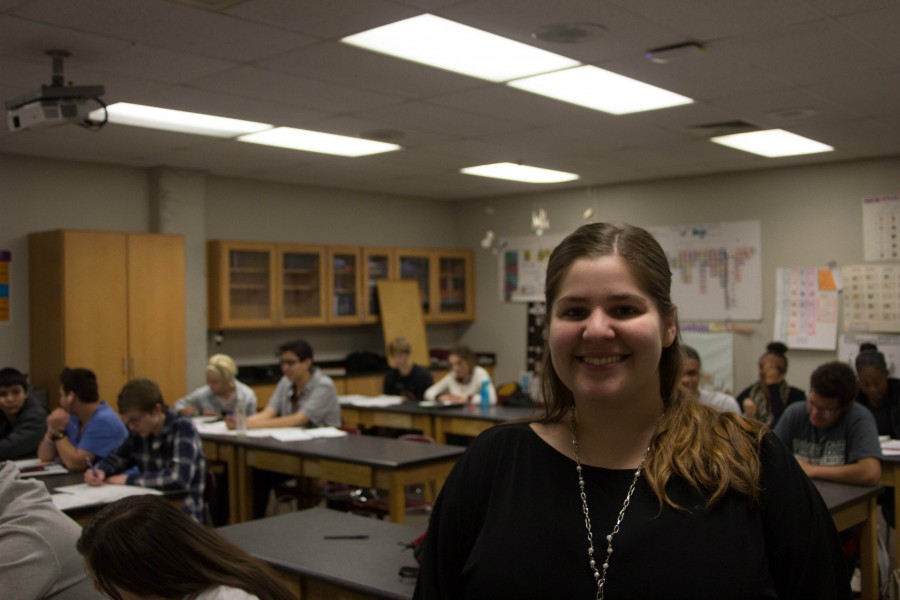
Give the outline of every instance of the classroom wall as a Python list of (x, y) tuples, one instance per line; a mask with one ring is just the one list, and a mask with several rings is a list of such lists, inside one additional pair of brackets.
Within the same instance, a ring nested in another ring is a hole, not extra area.
[[(0, 364), (29, 371), (27, 235), (31, 232), (61, 228), (145, 232), (154, 231), (170, 219), (157, 211), (172, 211), (172, 203), (165, 205), (154, 191), (165, 174), (151, 170), (0, 155), (0, 249), (11, 250), (11, 321), (0, 325)], [(176, 223), (162, 229), (186, 235), (188, 248), (196, 244), (196, 235), (210, 239), (236, 239), (379, 246), (458, 247), (452, 203), (448, 203), (204, 176), (203, 224), (179, 230)], [(227, 332), (222, 345), (212, 336), (188, 336), (188, 390), (205, 382), (202, 367), (209, 353), (220, 351), (233, 354), (239, 363), (272, 362), (275, 346), (291, 338), (306, 337), (316, 350), (318, 359), (340, 359), (353, 350), (381, 351), (383, 347), (380, 326)], [(186, 272), (189, 297), (205, 302), (205, 262), (187, 261)], [(427, 328), (431, 347), (450, 347), (461, 334), (458, 326), (447, 325)], [(198, 311), (193, 302), (186, 308), (191, 319), (201, 319), (205, 330), (206, 308)], [(177, 210), (191, 209), (182, 205)]]
[[(566, 233), (581, 224), (584, 208), (594, 208), (596, 220), (624, 221), (646, 226), (756, 219), (762, 224), (763, 321), (754, 323), (754, 334), (734, 334), (735, 382), (739, 388), (755, 380), (756, 359), (772, 336), (774, 321), (774, 273), (777, 266), (812, 266), (835, 260), (842, 264), (862, 264), (861, 198), (865, 195), (900, 191), (900, 157), (619, 185), (480, 200), (449, 202), (413, 199), (205, 176), (204, 229), (208, 239), (238, 239), (413, 247), (467, 247), (476, 250), (477, 320), (472, 324), (428, 327), (429, 345), (446, 348), (459, 339), (477, 350), (497, 352), (497, 381), (515, 380), (525, 365), (525, 305), (498, 302), (496, 258), (478, 245), (488, 227), (501, 237), (529, 235), (531, 210), (543, 207), (549, 212), (551, 234)], [(0, 155), (0, 249), (12, 250), (12, 321), (0, 325), (0, 363), (28, 371), (27, 233), (58, 228), (148, 231), (152, 229), (149, 170)], [(270, 362), (279, 342), (299, 336), (308, 337), (320, 359), (340, 358), (353, 349), (380, 351), (382, 340), (378, 325), (322, 329), (228, 332), (220, 346), (210, 333), (203, 344), (193, 341), (187, 350), (194, 364), (200, 364), (210, 352), (223, 351), (233, 354), (241, 362)], [(831, 352), (791, 351), (789, 381), (804, 389), (815, 366), (836, 356)], [(202, 383), (203, 374), (191, 371), (188, 387)], [(187, 277), (205, 283), (205, 274), (194, 269)]]
[[(460, 240), (474, 248), (489, 227), (500, 237), (530, 235), (530, 211), (545, 207), (550, 221), (549, 235), (565, 234), (585, 222), (582, 215), (586, 208), (594, 208), (594, 221), (626, 222), (642, 226), (657, 226), (724, 221), (757, 220), (761, 222), (763, 284), (763, 321), (749, 323), (755, 327), (753, 334), (734, 334), (735, 380), (738, 391), (756, 380), (756, 360), (773, 336), (775, 301), (775, 270), (779, 267), (821, 266), (834, 259), (839, 264), (863, 264), (861, 199), (864, 195), (900, 192), (900, 157), (883, 159), (616, 185), (457, 203)], [(497, 259), (486, 250), (479, 250), (477, 275), (478, 321), (463, 338), (474, 347), (493, 346), (502, 360), (496, 377), (501, 381), (514, 380), (525, 367), (526, 305), (499, 302)], [(806, 390), (810, 374), (817, 365), (836, 358), (835, 352), (790, 351), (788, 382)], [(493, 216), (486, 213), (487, 207), (493, 209)]]

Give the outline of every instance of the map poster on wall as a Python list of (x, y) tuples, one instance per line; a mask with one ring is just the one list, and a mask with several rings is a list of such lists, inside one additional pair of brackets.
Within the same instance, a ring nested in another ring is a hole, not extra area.
[(892, 265), (850, 265), (842, 267), (843, 291), (843, 321), (845, 330), (855, 332), (863, 331), (882, 332), (900, 332), (900, 264)]
[(840, 336), (838, 348), (838, 359), (851, 365), (855, 364), (856, 357), (859, 353), (859, 348), (862, 343), (867, 342), (875, 344), (877, 348), (884, 356), (891, 376), (896, 378), (900, 373), (900, 335), (892, 334), (857, 334), (845, 333)]
[(777, 268), (776, 273), (776, 306), (774, 339), (785, 342), (792, 349), (836, 350), (839, 305), (837, 286), (832, 271), (826, 267), (812, 267), (810, 268)]
[(508, 302), (542, 302), (544, 298), (544, 286), (547, 262), (553, 249), (565, 236), (561, 235), (551, 236), (534, 236), (504, 238), (500, 245), (505, 248), (498, 254), (498, 264), (500, 300)]
[(900, 194), (871, 195), (863, 198), (863, 223), (864, 261), (900, 261)]
[(682, 320), (758, 320), (762, 318), (761, 238), (759, 220), (647, 228), (660, 243), (668, 256), (673, 275), (672, 296)]

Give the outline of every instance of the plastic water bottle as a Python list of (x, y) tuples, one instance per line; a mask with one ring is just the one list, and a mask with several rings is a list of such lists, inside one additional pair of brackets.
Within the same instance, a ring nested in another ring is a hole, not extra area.
[(490, 407), (490, 394), (489, 390), (490, 382), (487, 380), (483, 380), (481, 383), (480, 393), (481, 405), (481, 410), (488, 410)]
[(235, 428), (238, 436), (241, 437), (245, 436), (247, 431), (246, 416), (246, 404), (239, 399), (237, 399), (235, 409)]

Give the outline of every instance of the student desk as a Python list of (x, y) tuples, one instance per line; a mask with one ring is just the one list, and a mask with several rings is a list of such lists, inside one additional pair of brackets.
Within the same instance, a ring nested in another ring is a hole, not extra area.
[[(84, 483), (84, 479), (83, 472), (71, 472), (67, 473), (36, 477), (43, 482), (51, 494), (55, 493), (56, 488), (66, 486)], [(80, 507), (63, 510), (63, 512), (73, 520), (83, 526), (87, 524), (93, 517), (107, 503), (100, 503), (93, 505)], [(180, 510), (182, 501), (186, 495), (186, 492), (165, 492), (162, 497), (174, 504)]]
[[(356, 600), (367, 598), (406, 600), (411, 599), (415, 584), (415, 578), (402, 578), (397, 574), (402, 566), (416, 566), (411, 550), (402, 548), (423, 533), (417, 528), (322, 508), (314, 508), (221, 528), (216, 531), (230, 541), (276, 569), (282, 580), (298, 597), (307, 600), (329, 599)], [(367, 535), (369, 539), (323, 539), (327, 535)]]
[(883, 455), (882, 462), (882, 473), (880, 485), (894, 489), (895, 540), (897, 544), (898, 551), (896, 554), (894, 568), (900, 568), (900, 456), (896, 455)]
[(421, 430), (423, 434), (432, 437), (440, 444), (445, 444), (447, 433), (475, 437), (485, 430), (499, 423), (537, 416), (540, 410), (528, 407), (492, 406), (484, 410), (477, 404), (458, 405), (439, 407), (422, 407), (415, 401), (408, 401), (398, 405), (383, 407), (370, 407), (342, 404), (341, 409), (343, 422), (349, 425), (370, 427), (377, 426)]
[(228, 463), (230, 508), (234, 523), (249, 520), (252, 514), (251, 486), (252, 482), (252, 467), (299, 477), (318, 478), (361, 487), (371, 487), (388, 490), (390, 494), (390, 518), (397, 524), (405, 521), (405, 486), (416, 483), (435, 482), (438, 491), (458, 458), (464, 451), (463, 447), (425, 444), (371, 436), (350, 436), (291, 442), (281, 442), (272, 438), (262, 438), (204, 435), (204, 451), (215, 443), (215, 455)]
[(879, 585), (877, 551), (877, 510), (876, 497), (883, 492), (883, 488), (847, 485), (817, 480), (813, 480), (816, 487), (823, 498), (831, 514), (837, 529), (841, 531), (858, 524), (862, 524), (861, 543), (861, 600), (876, 600), (879, 596)]

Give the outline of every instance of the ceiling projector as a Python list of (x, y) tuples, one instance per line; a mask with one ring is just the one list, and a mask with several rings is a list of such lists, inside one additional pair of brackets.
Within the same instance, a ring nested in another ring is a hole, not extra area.
[(96, 123), (88, 119), (88, 115), (95, 106), (90, 106), (91, 102), (105, 106), (99, 97), (104, 94), (104, 87), (100, 85), (79, 86), (65, 85), (63, 73), (63, 59), (71, 55), (66, 50), (50, 50), (46, 52), (53, 58), (53, 73), (51, 85), (41, 85), (38, 90), (5, 101), (8, 125), (11, 131), (70, 123), (74, 123), (90, 129), (97, 129), (106, 123)]

